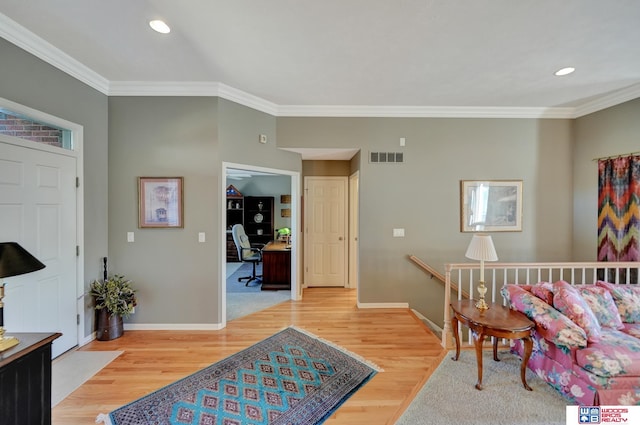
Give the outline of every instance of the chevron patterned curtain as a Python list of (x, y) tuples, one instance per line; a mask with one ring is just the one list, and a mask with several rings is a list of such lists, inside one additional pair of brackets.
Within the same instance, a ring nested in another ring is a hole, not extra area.
[(598, 203), (598, 261), (640, 261), (640, 155), (632, 155), (623, 157), (598, 160), (599, 178), (598, 188), (599, 192)]

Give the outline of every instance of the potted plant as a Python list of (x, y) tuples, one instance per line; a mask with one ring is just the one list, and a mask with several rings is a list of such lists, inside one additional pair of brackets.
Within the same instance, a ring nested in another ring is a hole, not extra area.
[(131, 314), (136, 304), (135, 290), (132, 286), (132, 282), (121, 275), (114, 275), (107, 279), (94, 281), (90, 286), (89, 294), (94, 298), (94, 306), (98, 313), (96, 339), (101, 340), (113, 340), (123, 335), (123, 322), (122, 318)]

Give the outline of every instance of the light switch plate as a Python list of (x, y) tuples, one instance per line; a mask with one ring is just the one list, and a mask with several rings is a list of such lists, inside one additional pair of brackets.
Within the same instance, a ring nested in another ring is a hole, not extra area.
[(403, 228), (394, 228), (393, 231), (393, 237), (404, 237), (405, 235), (405, 229)]
[(206, 241), (205, 233), (203, 232), (199, 232), (198, 235), (198, 241), (202, 243)]
[(134, 232), (127, 232), (127, 242), (134, 242), (135, 238), (134, 237)]

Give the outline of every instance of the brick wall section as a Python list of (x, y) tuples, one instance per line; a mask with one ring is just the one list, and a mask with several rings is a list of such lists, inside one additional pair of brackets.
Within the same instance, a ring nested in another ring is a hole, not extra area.
[(36, 142), (59, 147), (63, 146), (63, 141), (62, 130), (51, 127), (4, 113), (0, 112), (0, 134), (9, 135)]

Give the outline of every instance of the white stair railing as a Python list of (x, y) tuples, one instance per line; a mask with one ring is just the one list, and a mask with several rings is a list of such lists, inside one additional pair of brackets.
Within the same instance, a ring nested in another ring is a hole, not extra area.
[[(571, 284), (594, 284), (598, 279), (618, 284), (636, 284), (640, 270), (640, 262), (556, 262), (554, 263), (485, 263), (485, 284), (488, 289), (485, 297), (488, 302), (505, 303), (500, 293), (501, 286), (508, 283), (526, 285), (532, 285), (542, 281), (553, 282), (560, 280), (564, 280)], [(462, 299), (464, 294), (469, 294), (473, 297), (477, 297), (477, 283), (480, 267), (479, 263), (460, 263), (456, 264), (445, 264), (444, 326), (442, 336), (442, 346), (451, 350), (453, 346), (450, 305), (453, 290), (457, 299)], [(470, 331), (465, 343), (471, 346), (473, 342)]]

